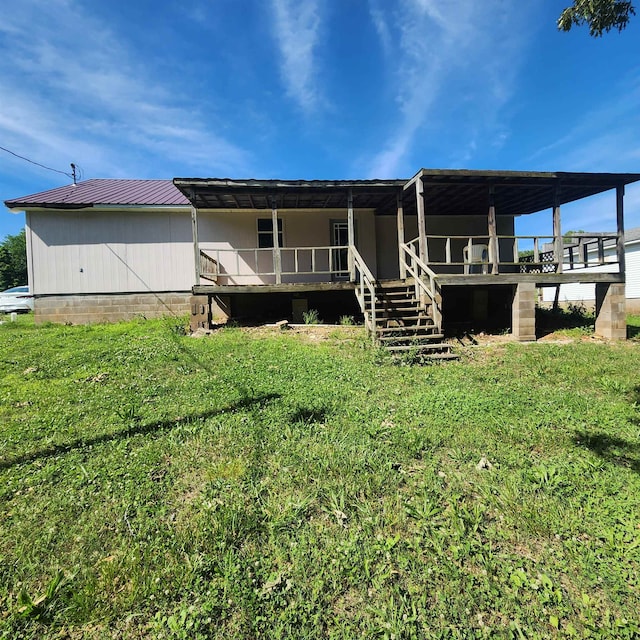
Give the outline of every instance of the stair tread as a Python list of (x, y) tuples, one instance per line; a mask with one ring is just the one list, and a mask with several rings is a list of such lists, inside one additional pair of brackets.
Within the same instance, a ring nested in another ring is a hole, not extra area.
[(451, 350), (451, 344), (439, 342), (434, 344), (415, 344), (393, 345), (389, 345), (384, 348), (390, 351), (407, 351), (411, 350), (420, 351), (421, 349), (428, 350), (442, 349), (445, 350)]
[(433, 344), (414, 344), (392, 345), (382, 345), (389, 351), (414, 351), (418, 352), (427, 351), (435, 351), (440, 350), (447, 351), (451, 351), (451, 345), (443, 343), (437, 343)]
[[(401, 335), (398, 337), (409, 336), (413, 337), (418, 332), (426, 331), (436, 329), (435, 325), (430, 326), (406, 327), (395, 327), (377, 328), (377, 334), (396, 333)], [(430, 333), (424, 334), (431, 339), (443, 339), (445, 335), (439, 332), (437, 333)]]
[(401, 320), (405, 321), (420, 320), (428, 320), (432, 322), (432, 318), (428, 315), (410, 315), (405, 315), (383, 316), (376, 315), (376, 322), (382, 322), (392, 320), (397, 321)]
[(442, 341), (442, 334), (434, 334), (416, 335), (412, 333), (398, 336), (382, 336), (378, 337), (378, 340), (383, 343), (404, 342), (412, 341), (412, 344), (427, 344), (432, 343), (435, 341)]
[[(458, 355), (450, 352), (438, 353), (433, 353), (417, 352), (416, 356), (417, 355), (421, 355), (424, 359), (429, 360), (455, 360), (460, 359)], [(395, 352), (392, 352), (392, 355), (398, 355), (402, 352), (396, 350)]]

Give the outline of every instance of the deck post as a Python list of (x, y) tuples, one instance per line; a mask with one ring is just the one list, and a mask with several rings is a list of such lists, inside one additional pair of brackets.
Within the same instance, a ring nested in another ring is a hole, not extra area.
[(191, 197), (191, 210), (192, 232), (194, 251), (195, 282), (196, 286), (200, 284), (200, 277), (201, 273), (200, 268), (200, 255), (198, 239), (198, 229), (197, 208), (194, 203), (195, 201), (195, 191), (192, 189), (190, 193)]
[(627, 336), (626, 313), (625, 283), (596, 283), (595, 291), (596, 301), (596, 310), (595, 331), (596, 335), (612, 340), (624, 340)]
[(554, 261), (556, 264), (556, 273), (562, 273), (563, 269), (563, 251), (564, 253), (563, 239), (561, 229), (561, 210), (558, 201), (558, 188), (556, 187), (554, 191), (553, 220), (554, 252)]
[(428, 256), (426, 234), (425, 212), (424, 193), (424, 185), (421, 177), (416, 180), (416, 194), (417, 216), (419, 239), (419, 256), (422, 261), (426, 263), (428, 262)]
[(624, 244), (624, 198), (625, 188), (623, 184), (616, 187), (616, 206), (617, 228), (617, 238), (616, 247), (617, 259), (619, 266), (619, 272), (626, 281), (625, 247)]
[(347, 220), (348, 242), (349, 248), (347, 253), (348, 259), (348, 266), (350, 281), (354, 282), (356, 278), (355, 269), (355, 264), (352, 252), (352, 247), (355, 247), (355, 225), (354, 220), (353, 197), (352, 189), (349, 189), (347, 196), (347, 204), (348, 208), (347, 215)]
[(515, 339), (519, 341), (536, 341), (535, 312), (535, 298), (536, 290), (534, 282), (521, 282), (515, 286), (514, 297), (512, 305), (512, 333)]
[(499, 271), (498, 262), (499, 264), (498, 248), (497, 229), (496, 214), (494, 194), (494, 188), (492, 185), (489, 190), (488, 230), (489, 240), (489, 245), (488, 249), (489, 253), (489, 261), (492, 266), (492, 273), (497, 275)]
[(406, 268), (401, 245), (405, 243), (404, 219), (403, 208), (402, 190), (398, 190), (397, 195), (397, 221), (398, 243), (399, 269), (399, 275), (401, 280), (406, 280)]
[(272, 222), (273, 244), (273, 261), (275, 276), (275, 280), (276, 284), (281, 284), (281, 274), (282, 270), (281, 265), (281, 256), (279, 242), (278, 218), (276, 201), (275, 197), (272, 197)]

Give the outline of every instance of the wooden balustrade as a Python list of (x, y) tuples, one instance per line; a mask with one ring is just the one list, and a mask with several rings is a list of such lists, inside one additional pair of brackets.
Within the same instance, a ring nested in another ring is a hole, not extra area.
[[(501, 235), (496, 237), (495, 248), (496, 255), (491, 255), (490, 237), (486, 235), (426, 235), (423, 262), (434, 268), (462, 268), (464, 273), (497, 273), (501, 266), (508, 272), (518, 271), (524, 273), (550, 273), (606, 265), (617, 265), (616, 248), (616, 233), (575, 233), (564, 237), (560, 244), (554, 236), (538, 235)], [(416, 249), (415, 254), (420, 240), (416, 238), (405, 245)], [(557, 255), (558, 247), (562, 247), (562, 255)]]

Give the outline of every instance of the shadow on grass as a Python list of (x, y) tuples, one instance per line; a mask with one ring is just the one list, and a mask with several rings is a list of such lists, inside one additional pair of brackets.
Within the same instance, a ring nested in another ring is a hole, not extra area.
[(92, 438), (84, 439), (80, 438), (64, 444), (57, 444), (43, 449), (0, 461), (0, 469), (7, 469), (20, 464), (32, 462), (62, 454), (86, 447), (126, 438), (133, 436), (169, 431), (183, 425), (203, 420), (223, 414), (251, 408), (263, 408), (268, 402), (280, 398), (281, 394), (264, 394), (258, 396), (245, 398), (234, 403), (221, 408), (183, 417), (173, 420), (168, 420), (147, 424), (136, 425), (111, 433), (103, 434)]
[(627, 327), (627, 338), (630, 339), (640, 338), (640, 325), (634, 324), (628, 324)]
[(560, 307), (556, 309), (540, 307), (536, 307), (536, 333), (539, 338), (559, 330), (566, 329), (582, 329), (586, 331), (592, 332), (595, 324), (595, 314), (582, 305), (576, 304), (570, 304), (566, 307)]
[(575, 433), (574, 438), (574, 443), (578, 446), (589, 449), (604, 460), (632, 470), (637, 473), (640, 473), (640, 444), (631, 442), (625, 439), (599, 432), (592, 432), (580, 431)]
[(291, 414), (290, 421), (293, 423), (302, 423), (307, 424), (320, 423), (324, 422), (330, 411), (325, 407), (307, 408), (309, 407), (299, 407)]

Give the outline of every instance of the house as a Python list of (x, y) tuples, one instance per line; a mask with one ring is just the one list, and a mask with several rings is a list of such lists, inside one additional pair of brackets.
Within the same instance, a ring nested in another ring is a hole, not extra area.
[[(563, 260), (564, 270), (570, 270), (579, 262), (583, 262), (586, 251), (586, 260), (590, 266), (583, 269), (585, 273), (591, 272), (606, 271), (609, 267), (608, 263), (615, 261), (616, 247), (613, 241), (587, 242), (580, 236), (584, 234), (574, 234), (564, 239), (564, 249)], [(625, 231), (624, 236), (625, 266), (625, 286), (626, 312), (640, 314), (640, 226)], [(572, 303), (591, 308), (595, 306), (595, 285), (590, 282), (576, 282), (557, 286), (544, 288), (541, 293), (542, 301), (546, 303)]]
[[(625, 280), (623, 207), (625, 185), (640, 180), (640, 174), (520, 172), (422, 169), (410, 180), (250, 180), (179, 178), (172, 180), (91, 180), (4, 202), (10, 210), (26, 212), (29, 279), (35, 296), (35, 320), (82, 322), (115, 320), (137, 314), (191, 313), (193, 327), (238, 317), (299, 317), (308, 309), (317, 309), (323, 318), (361, 313), (374, 339), (391, 341), (398, 350), (436, 342), (443, 328), (459, 323), (474, 327), (498, 319), (509, 325), (518, 340), (535, 339), (535, 304), (537, 287), (589, 282), (595, 286), (597, 305), (596, 331), (609, 338), (625, 338), (624, 287)], [(566, 269), (561, 227), (561, 205), (615, 189), (617, 229), (589, 235), (592, 241), (612, 243), (616, 250), (604, 270), (594, 271), (590, 254), (572, 269)], [(515, 236), (515, 218), (549, 209), (553, 225), (553, 236)], [(520, 258), (524, 245), (532, 249), (528, 258)]]

